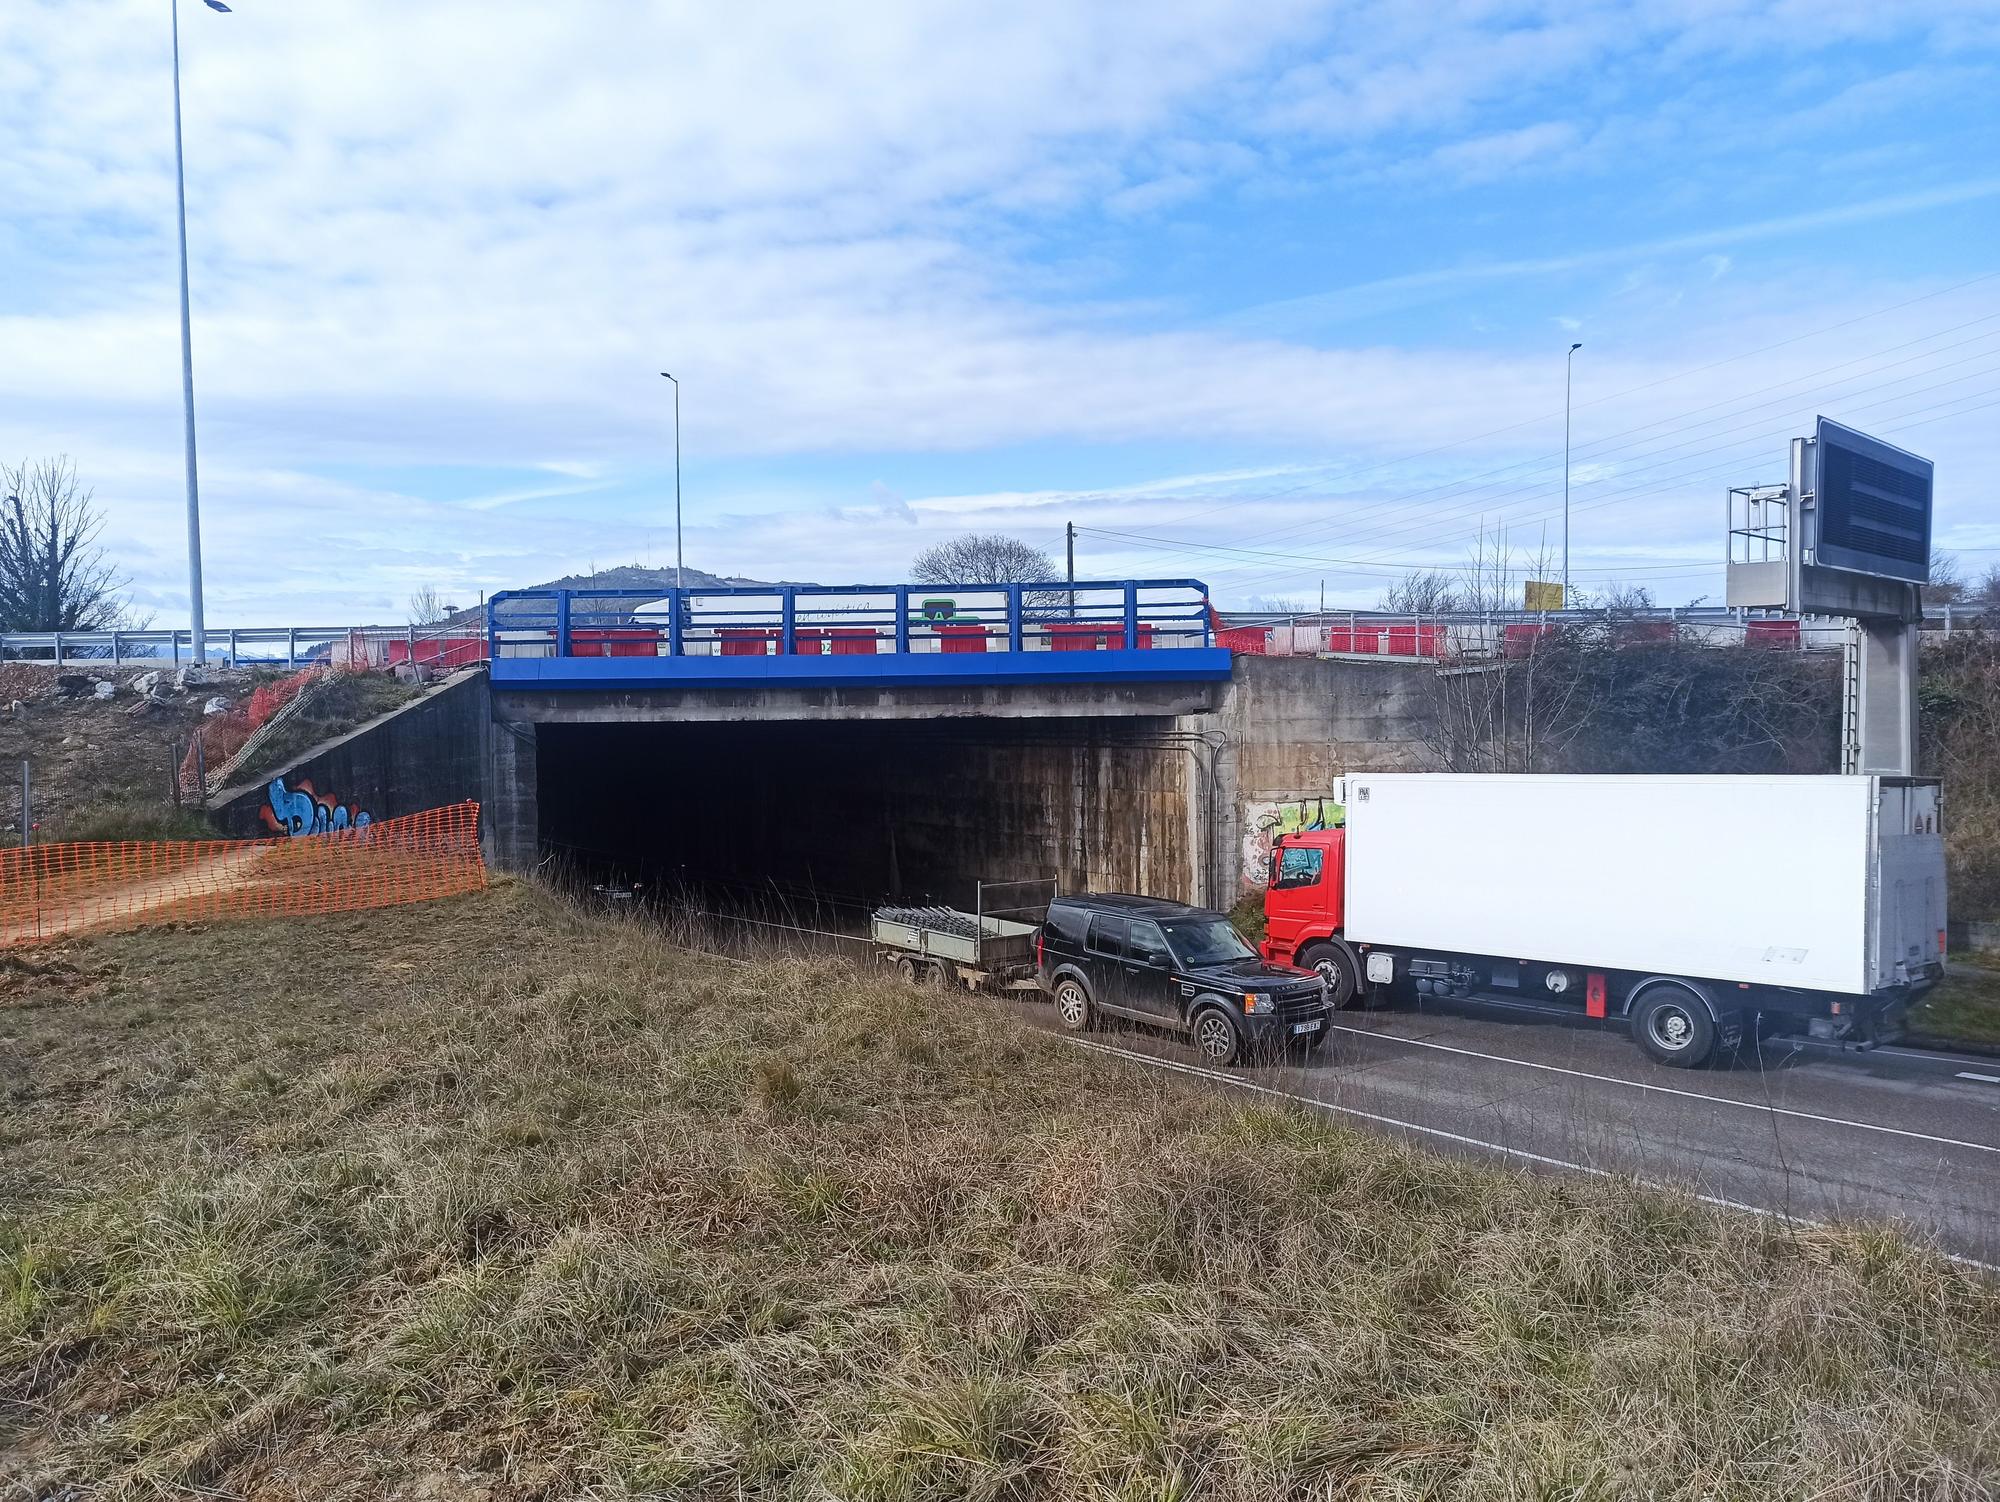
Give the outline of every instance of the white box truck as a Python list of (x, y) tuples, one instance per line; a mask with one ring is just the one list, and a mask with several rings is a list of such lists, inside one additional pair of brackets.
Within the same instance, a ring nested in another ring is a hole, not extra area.
[(1613, 776), (1351, 773), (1335, 788), (1345, 827), (1277, 836), (1266, 898), (1265, 958), (1320, 970), (1337, 999), (1351, 1001), (1370, 990), (1576, 1004), (1591, 1016), (1628, 1019), (1637, 1044), (1659, 1063), (1692, 1067), (1733, 1046), (1756, 1021), (1866, 1045), (1894, 1032), (1909, 1001), (1942, 977), (1946, 920), (1940, 792), (1936, 781), (1875, 776)]

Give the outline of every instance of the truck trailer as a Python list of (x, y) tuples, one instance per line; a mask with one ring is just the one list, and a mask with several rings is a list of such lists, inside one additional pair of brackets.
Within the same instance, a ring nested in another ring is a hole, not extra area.
[(1936, 781), (1871, 775), (1596, 776), (1364, 773), (1338, 780), (1343, 827), (1283, 834), (1274, 838), (1266, 900), (1265, 959), (1319, 971), (1340, 1006), (1374, 995), (1460, 997), (1554, 1006), (1627, 1023), (1639, 1048), (1663, 1065), (1694, 1068), (1733, 1048), (1752, 1027), (1868, 1046), (1896, 1034), (1908, 1003), (1941, 979), (1947, 929), (1940, 789)]

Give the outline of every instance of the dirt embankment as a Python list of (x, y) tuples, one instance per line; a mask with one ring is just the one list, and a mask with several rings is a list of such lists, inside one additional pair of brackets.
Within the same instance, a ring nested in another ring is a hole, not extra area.
[[(0, 663), (0, 839), (13, 844), (20, 839), (20, 762), (31, 763), (33, 814), (39, 842), (94, 836), (96, 819), (103, 809), (172, 809), (176, 748), (185, 744), (212, 696), (234, 699), (247, 691), (251, 673), (211, 669), (204, 683), (179, 689), (171, 667), (159, 675), (160, 692), (144, 697), (134, 688), (152, 669), (62, 670), (24, 663)], [(113, 683), (117, 692), (109, 699), (96, 698), (91, 684), (100, 680)]]

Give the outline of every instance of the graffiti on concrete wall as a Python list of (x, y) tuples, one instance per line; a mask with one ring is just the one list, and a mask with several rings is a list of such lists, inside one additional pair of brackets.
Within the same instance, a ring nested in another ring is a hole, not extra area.
[(1344, 820), (1344, 807), (1330, 797), (1285, 800), (1253, 801), (1247, 805), (1242, 854), (1241, 880), (1246, 888), (1260, 888), (1267, 884), (1273, 838), (1280, 834), (1340, 827)]
[(265, 822), (274, 831), (294, 837), (303, 837), (352, 828), (366, 828), (372, 820), (367, 812), (340, 804), (334, 798), (318, 795), (310, 780), (302, 779), (289, 787), (282, 777), (276, 778), (267, 787), (267, 803), (260, 811)]

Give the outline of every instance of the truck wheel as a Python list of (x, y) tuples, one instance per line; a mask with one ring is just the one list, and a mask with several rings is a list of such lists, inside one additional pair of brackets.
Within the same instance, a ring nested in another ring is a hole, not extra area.
[(1056, 983), (1052, 995), (1058, 1015), (1066, 1029), (1083, 1032), (1091, 1027), (1093, 1020), (1093, 1009), (1087, 992), (1081, 982), (1071, 977), (1064, 977)]
[(1716, 1050), (1717, 1030), (1706, 1004), (1696, 994), (1679, 985), (1656, 985), (1645, 991), (1633, 1008), (1631, 1023), (1633, 1036), (1641, 1050), (1658, 1063), (1672, 1067), (1695, 1068), (1707, 1062)]
[(904, 955), (896, 958), (893, 963), (896, 975), (905, 983), (915, 985), (918, 979), (918, 970), (916, 962), (911, 956)]
[(1193, 1020), (1192, 1031), (1195, 1048), (1207, 1063), (1218, 1066), (1226, 1066), (1238, 1062), (1242, 1053), (1242, 1040), (1233, 1022), (1220, 1008), (1208, 1007), (1197, 1013)]
[(1330, 1005), (1337, 1009), (1353, 1007), (1360, 997), (1359, 981), (1353, 958), (1341, 945), (1330, 943), (1314, 943), (1300, 952), (1299, 961), (1302, 967), (1315, 970), (1327, 984)]

